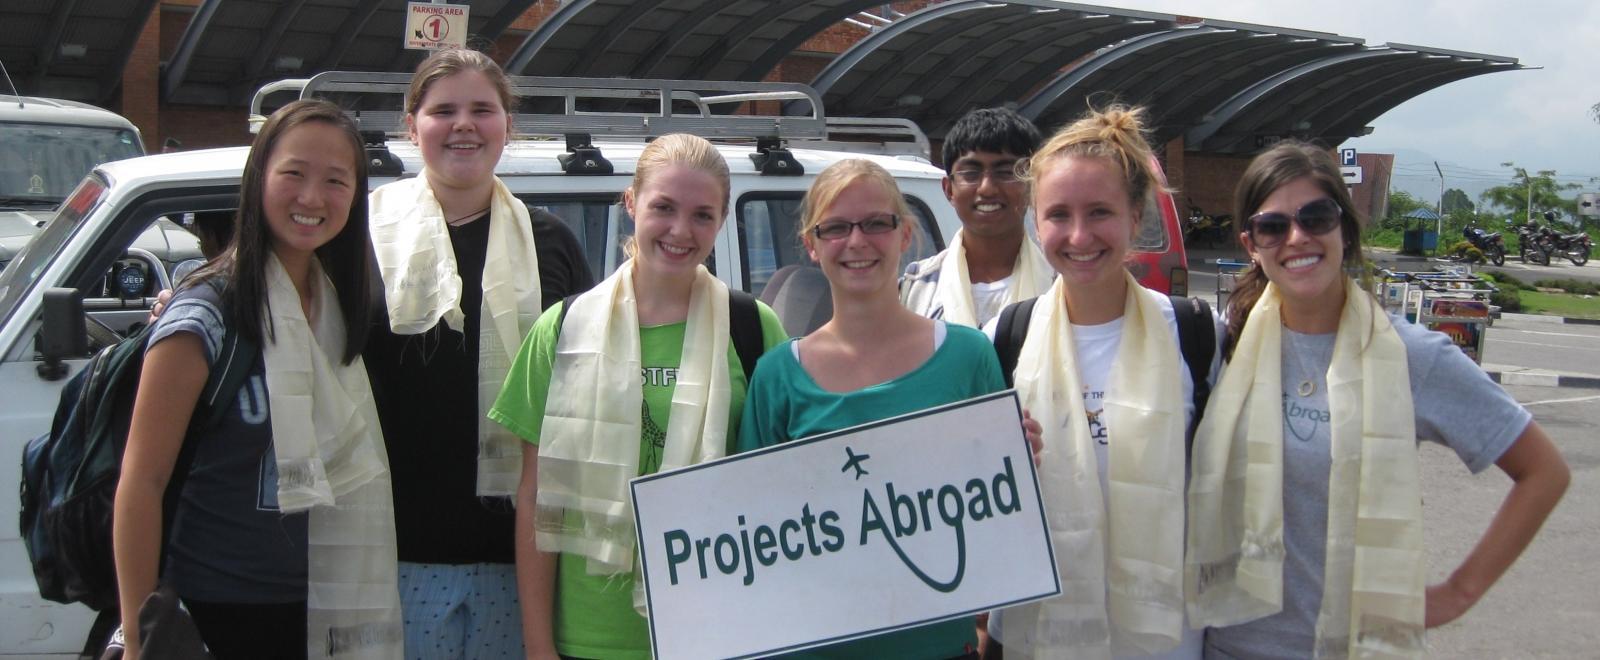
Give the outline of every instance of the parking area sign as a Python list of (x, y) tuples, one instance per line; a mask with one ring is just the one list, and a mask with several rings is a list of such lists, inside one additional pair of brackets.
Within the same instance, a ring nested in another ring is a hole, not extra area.
[(1357, 151), (1353, 148), (1344, 148), (1340, 150), (1341, 162), (1341, 166), (1346, 167), (1353, 167), (1357, 166)]
[(409, 2), (404, 40), (406, 49), (435, 50), (465, 47), (468, 30), (469, 6), (463, 5), (423, 2)]

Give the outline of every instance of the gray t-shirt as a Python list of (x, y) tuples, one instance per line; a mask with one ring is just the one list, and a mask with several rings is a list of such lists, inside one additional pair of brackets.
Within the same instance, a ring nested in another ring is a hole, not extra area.
[[(264, 364), (258, 357), (250, 374), (218, 425), (188, 436), (184, 441), (196, 443), (193, 459), (173, 521), (164, 576), (184, 598), (223, 603), (291, 603), (305, 600), (307, 565), (307, 514), (281, 514), (277, 502), (277, 472), (269, 414)], [(178, 333), (192, 333), (202, 338), (208, 365), (216, 359), (226, 332), (218, 288), (208, 283), (179, 292), (157, 322), (149, 340), (150, 347)]]
[[(1315, 628), (1323, 591), (1331, 439), (1325, 377), (1333, 352), (1335, 334), (1309, 335), (1284, 329), (1282, 346), (1284, 433), (1284, 538), (1286, 554), (1283, 570), (1284, 607), (1278, 614), (1235, 626), (1208, 629), (1206, 640), (1206, 658), (1307, 658), (1313, 655)], [(1477, 473), (1494, 463), (1518, 439), (1532, 417), (1443, 334), (1390, 316), (1406, 349), (1418, 440), (1434, 441), (1452, 449), (1471, 471)], [(1315, 385), (1312, 394), (1301, 397), (1297, 385), (1308, 378)]]

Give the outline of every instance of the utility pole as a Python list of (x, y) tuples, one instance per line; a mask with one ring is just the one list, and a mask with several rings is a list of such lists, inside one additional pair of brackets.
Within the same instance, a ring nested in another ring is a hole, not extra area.
[(1440, 178), (1440, 190), (1438, 206), (1438, 219), (1436, 222), (1436, 236), (1442, 237), (1442, 219), (1445, 215), (1442, 207), (1442, 203), (1445, 187), (1444, 175), (1437, 161), (1433, 161)]
[(1526, 222), (1531, 223), (1533, 222), (1533, 217), (1532, 195), (1531, 191), (1532, 185), (1532, 180), (1531, 175), (1525, 174), (1527, 183), (1527, 215)]

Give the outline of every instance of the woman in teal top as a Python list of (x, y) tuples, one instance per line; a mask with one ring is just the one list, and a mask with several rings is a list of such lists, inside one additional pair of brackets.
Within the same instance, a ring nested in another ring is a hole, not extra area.
[[(738, 444), (739, 451), (759, 448), (998, 391), (1005, 387), (995, 353), (984, 335), (976, 330), (918, 316), (899, 304), (897, 285), (901, 255), (914, 238), (914, 218), (892, 177), (878, 165), (866, 160), (845, 160), (819, 173), (803, 204), (801, 237), (811, 258), (819, 263), (831, 286), (834, 316), (812, 334), (780, 345), (761, 358), (746, 399)], [(961, 618), (806, 651), (802, 656), (824, 658), (897, 658), (936, 659), (975, 656), (976, 640), (973, 618)]]
[[(527, 658), (650, 658), (648, 623), (636, 609), (634, 535), (626, 488), (628, 478), (722, 457), (733, 443), (746, 391), (745, 374), (730, 338), (729, 291), (703, 267), (724, 221), (729, 202), (729, 172), (725, 161), (708, 141), (688, 134), (659, 137), (644, 149), (623, 200), (636, 224), (629, 261), (589, 292), (546, 310), (528, 334), (489, 417), (536, 446), (538, 451), (525, 451), (517, 499), (517, 572)], [(764, 347), (770, 347), (786, 339), (773, 310), (757, 302)]]

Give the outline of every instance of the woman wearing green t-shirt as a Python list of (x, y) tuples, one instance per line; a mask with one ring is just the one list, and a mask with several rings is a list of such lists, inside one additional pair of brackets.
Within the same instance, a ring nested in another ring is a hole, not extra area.
[[(729, 289), (704, 268), (729, 206), (729, 170), (711, 143), (692, 135), (674, 134), (655, 140), (641, 152), (633, 181), (622, 198), (636, 225), (627, 261), (591, 291), (545, 311), (526, 338), (489, 417), (539, 448), (525, 453), (517, 501), (516, 555), (525, 644), (529, 657), (649, 658), (647, 621), (636, 612), (635, 540), (626, 489), (628, 478), (722, 457), (735, 438), (747, 382), (729, 338)], [(764, 347), (770, 347), (786, 339), (775, 313), (757, 302)]]
[[(738, 446), (742, 452), (1002, 390), (1005, 386), (993, 348), (982, 332), (921, 317), (900, 305), (897, 288), (901, 255), (913, 241), (915, 219), (892, 177), (881, 167), (867, 160), (845, 160), (820, 172), (803, 203), (801, 238), (811, 258), (819, 263), (830, 284), (834, 316), (810, 335), (790, 341), (770, 351), (758, 364), (744, 411)], [(972, 618), (957, 619), (810, 650), (801, 655), (823, 658), (949, 658), (975, 655), (975, 630)]]

